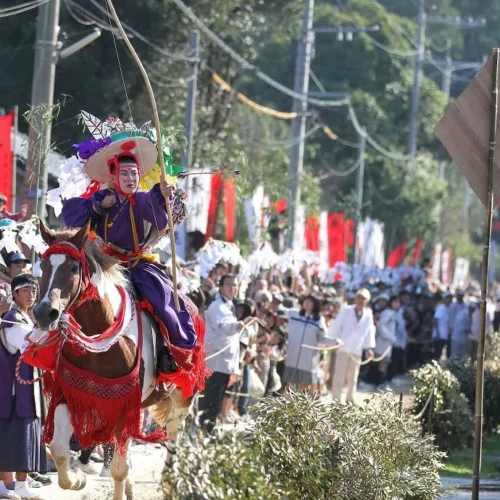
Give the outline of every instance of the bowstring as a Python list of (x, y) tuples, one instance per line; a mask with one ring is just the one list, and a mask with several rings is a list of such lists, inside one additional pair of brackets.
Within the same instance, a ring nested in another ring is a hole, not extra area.
[[(110, 31), (112, 35), (113, 41), (114, 46), (119, 68), (129, 113), (129, 118), (132, 123), (135, 123), (128, 94), (122, 66), (117, 45), (115, 33), (115, 29), (112, 24), (112, 18), (111, 14), (109, 10), (109, 6), (106, 0), (104, 0), (108, 17), (108, 21), (110, 26)], [(147, 192), (152, 207), (152, 211), (156, 229), (159, 235), (160, 231), (154, 208), (153, 200), (149, 188)], [(144, 164), (140, 147), (138, 149), (141, 165), (145, 165)], [(163, 151), (159, 151), (158, 154), (163, 154)]]

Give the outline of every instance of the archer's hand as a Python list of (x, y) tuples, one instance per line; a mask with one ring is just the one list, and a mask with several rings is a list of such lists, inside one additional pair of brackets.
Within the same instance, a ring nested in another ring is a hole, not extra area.
[(28, 211), (28, 205), (25, 204), (21, 206), (20, 212), (20, 216), (23, 220), (26, 216)]
[(113, 206), (116, 202), (116, 199), (114, 195), (107, 195), (101, 202), (100, 204), (101, 208), (108, 209)]
[(165, 181), (161, 181), (160, 184), (160, 188), (161, 192), (164, 197), (169, 198), (172, 193), (173, 186), (169, 184)]
[(366, 352), (366, 355), (367, 359), (371, 359), (374, 358), (374, 353), (372, 349), (368, 349), (364, 352)]

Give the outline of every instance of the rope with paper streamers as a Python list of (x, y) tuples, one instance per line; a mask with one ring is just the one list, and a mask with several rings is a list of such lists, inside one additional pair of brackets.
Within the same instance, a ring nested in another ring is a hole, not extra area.
[[(261, 105), (250, 99), (241, 93), (236, 91), (235, 97), (241, 102), (253, 109), (269, 116), (280, 119), (287, 120), (294, 119), (299, 115), (295, 112), (284, 112), (280, 111)], [(212, 72), (212, 80), (224, 90), (230, 93), (233, 89), (229, 83), (223, 80), (216, 72)]]

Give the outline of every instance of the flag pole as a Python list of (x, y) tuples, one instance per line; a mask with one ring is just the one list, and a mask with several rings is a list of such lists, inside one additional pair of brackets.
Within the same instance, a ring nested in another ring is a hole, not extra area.
[(494, 185), (493, 174), (495, 166), (495, 155), (498, 107), (499, 68), (500, 48), (494, 48), (493, 55), (492, 94), (490, 113), (490, 134), (488, 164), (488, 174), (487, 193), (486, 228), (484, 240), (481, 274), (480, 332), (477, 351), (476, 374), (475, 403), (475, 425), (473, 459), (472, 494), (472, 500), (479, 500), (479, 490), (481, 466), (482, 446), (483, 416), (484, 384), (484, 367), (488, 285), (489, 269), (494, 202)]

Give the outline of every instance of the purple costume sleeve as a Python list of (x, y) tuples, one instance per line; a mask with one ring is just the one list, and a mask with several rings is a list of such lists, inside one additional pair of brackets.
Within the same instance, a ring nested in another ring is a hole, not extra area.
[[(137, 204), (137, 207), (142, 218), (155, 226), (158, 230), (162, 230), (166, 228), (168, 223), (168, 219), (166, 211), (166, 206), (165, 199), (160, 189), (160, 184), (156, 184), (149, 192), (137, 192), (134, 198)], [(171, 206), (173, 202), (173, 195), (170, 199)]]
[(95, 193), (88, 199), (76, 197), (66, 200), (63, 205), (62, 214), (64, 222), (67, 227), (83, 227), (91, 218), (93, 223), (98, 222), (101, 217), (106, 213), (107, 209), (103, 209), (100, 204), (104, 197), (109, 194), (109, 190), (103, 190)]

